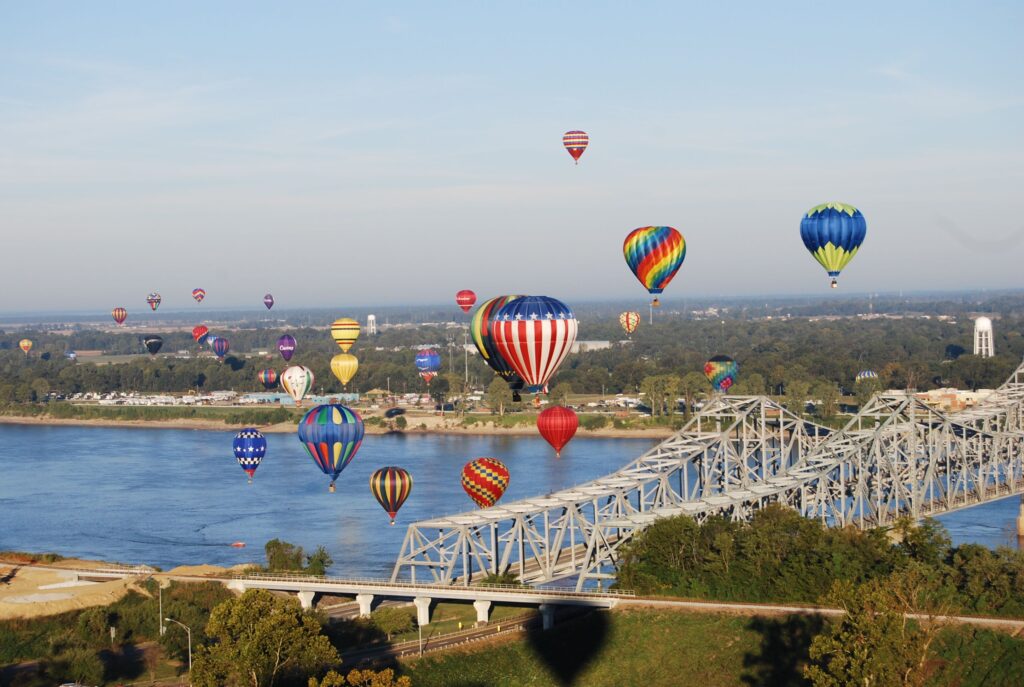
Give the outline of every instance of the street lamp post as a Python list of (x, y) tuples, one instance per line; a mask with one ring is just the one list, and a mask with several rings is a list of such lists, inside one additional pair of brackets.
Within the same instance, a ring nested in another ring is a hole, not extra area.
[(191, 641), (191, 630), (187, 625), (167, 616), (164, 620), (170, 622), (174, 623), (184, 628), (187, 632), (188, 644), (188, 658), (189, 684), (191, 685), (192, 656)]

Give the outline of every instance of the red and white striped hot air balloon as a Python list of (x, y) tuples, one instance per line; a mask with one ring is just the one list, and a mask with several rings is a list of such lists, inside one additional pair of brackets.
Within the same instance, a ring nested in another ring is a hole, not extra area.
[(579, 159), (588, 146), (589, 140), (588, 134), (583, 131), (576, 130), (566, 132), (563, 136), (563, 145), (576, 162), (577, 165)]
[(524, 381), (529, 390), (536, 392), (544, 390), (549, 380), (567, 356), (576, 340), (578, 323), (570, 308), (559, 300), (544, 296), (527, 296), (506, 303), (496, 314), (492, 327), (492, 336), (499, 353)]

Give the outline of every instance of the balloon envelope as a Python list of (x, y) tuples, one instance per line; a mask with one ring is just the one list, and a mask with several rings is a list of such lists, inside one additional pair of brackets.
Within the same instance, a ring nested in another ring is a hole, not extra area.
[[(623, 253), (628, 266), (643, 286), (652, 294), (660, 294), (673, 278), (685, 259), (686, 247), (684, 238), (675, 228), (667, 226), (649, 226), (635, 229), (627, 235), (623, 245)], [(657, 304), (657, 297), (653, 304)]]
[(714, 389), (719, 392), (726, 392), (730, 387), (734, 385), (738, 372), (738, 365), (731, 357), (723, 355), (715, 355), (706, 362), (704, 368), (704, 373)]
[(877, 373), (872, 370), (861, 370), (856, 374), (855, 379), (856, 382), (860, 382), (867, 379), (877, 379), (878, 377)]
[(527, 296), (507, 303), (495, 315), (493, 336), (501, 355), (523, 380), (530, 391), (540, 391), (545, 386), (569, 353), (576, 339), (578, 328), (578, 323), (571, 309), (561, 301), (545, 296)]
[(636, 330), (640, 322), (641, 317), (639, 313), (635, 311), (627, 311), (620, 314), (619, 319), (620, 325), (627, 334), (630, 335)]
[(292, 357), (296, 347), (296, 341), (294, 337), (288, 334), (284, 334), (277, 340), (277, 348), (283, 358), (287, 363)]
[(302, 399), (312, 388), (314, 381), (314, 376), (312, 371), (308, 368), (304, 366), (291, 366), (284, 370), (279, 377), (280, 384), (293, 399), (298, 407)]
[(501, 497), (506, 490), (510, 480), (510, 474), (506, 466), (496, 458), (482, 457), (466, 463), (462, 471), (461, 478), (462, 486), (471, 499), (481, 508), (493, 506)]
[(338, 476), (351, 461), (358, 451), (364, 435), (364, 426), (359, 414), (348, 407), (338, 404), (316, 406), (307, 412), (300, 422), (298, 428), (298, 437), (314, 462), (323, 472), (331, 477), (330, 487), (333, 492), (334, 483)]
[(397, 513), (410, 494), (413, 484), (413, 479), (407, 471), (399, 467), (388, 466), (376, 470), (371, 476), (369, 482), (371, 491), (378, 502), (390, 517), (390, 524), (394, 524)]
[(520, 295), (506, 295), (493, 298), (486, 301), (477, 309), (472, 317), (470, 325), (470, 332), (477, 349), (488, 366), (507, 382), (513, 391), (521, 390), (524, 386), (523, 381), (512, 367), (505, 360), (501, 355), (493, 338), (494, 324), (494, 317), (502, 306), (513, 300), (524, 297)]
[(153, 311), (156, 311), (162, 301), (162, 298), (159, 293), (151, 292), (147, 297), (146, 301), (149, 305)]
[(467, 290), (460, 290), (456, 295), (456, 303), (464, 312), (468, 312), (476, 302), (477, 298), (476, 294), (471, 290), (465, 289)]
[(342, 384), (344, 387), (352, 379), (358, 370), (359, 363), (357, 359), (354, 355), (347, 353), (340, 353), (332, 357), (330, 364), (331, 371)]
[(589, 144), (589, 137), (587, 132), (576, 130), (566, 132), (563, 136), (563, 145), (568, 152), (577, 164), (579, 159)]
[(148, 352), (152, 355), (155, 355), (161, 349), (163, 342), (162, 337), (155, 335), (150, 335), (143, 338), (143, 343)]
[(192, 296), (196, 301), (197, 303), (201, 303), (205, 299), (206, 295), (206, 291), (201, 288), (197, 288), (192, 290)]
[(343, 352), (348, 352), (359, 336), (360, 332), (360, 324), (354, 319), (345, 317), (335, 320), (331, 326), (331, 336)]
[(116, 324), (121, 325), (126, 320), (127, 316), (127, 312), (125, 308), (121, 307), (114, 307), (111, 312), (112, 317), (116, 323)]
[(19, 347), (24, 353), (28, 354), (33, 346), (33, 342), (29, 339), (26, 338), (19, 341)]
[(261, 384), (268, 390), (275, 388), (278, 382), (278, 375), (274, 369), (269, 368), (258, 371), (257, 377)]
[(265, 306), (268, 310), (272, 308), (275, 302), (272, 294), (268, 293), (263, 297), (263, 302)]
[(200, 344), (204, 343), (209, 333), (208, 327), (202, 325), (198, 325), (192, 329), (192, 335), (195, 341)]
[(212, 345), (213, 352), (219, 359), (223, 359), (229, 350), (230, 348), (229, 341), (224, 337), (218, 337)]
[(576, 433), (579, 423), (578, 417), (573, 410), (562, 406), (554, 406), (546, 409), (539, 414), (537, 420), (537, 426), (540, 433), (543, 437), (556, 451), (556, 456), (560, 456), (560, 452)]
[(866, 220), (858, 209), (850, 205), (836, 202), (830, 202), (811, 208), (801, 220), (800, 230), (801, 238), (806, 248), (832, 279), (833, 289), (837, 284), (837, 278), (841, 271), (857, 253), (866, 235)]
[(237, 433), (233, 441), (233, 451), (238, 463), (248, 475), (250, 483), (267, 450), (267, 442), (263, 434), (255, 428), (246, 428)]

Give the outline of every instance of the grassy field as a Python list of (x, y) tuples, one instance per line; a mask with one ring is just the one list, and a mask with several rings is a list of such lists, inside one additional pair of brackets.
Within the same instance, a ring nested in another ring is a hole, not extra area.
[[(646, 610), (595, 613), (564, 623), (546, 633), (538, 630), (517, 641), (475, 646), (468, 651), (452, 652), (411, 662), (403, 667), (416, 687), (535, 687), (579, 685), (590, 687), (711, 687), (743, 685), (803, 685), (801, 670), (811, 638), (820, 628), (821, 621), (813, 618), (753, 618)], [(1024, 672), (1024, 641), (988, 631), (958, 629), (947, 631), (940, 643), (940, 653), (954, 674), (954, 686), (1019, 686)]]

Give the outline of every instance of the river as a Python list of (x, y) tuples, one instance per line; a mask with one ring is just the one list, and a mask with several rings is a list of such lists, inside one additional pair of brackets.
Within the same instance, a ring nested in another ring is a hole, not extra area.
[[(230, 449), (233, 432), (165, 429), (16, 425), (0, 425), (0, 550), (52, 551), (68, 556), (170, 567), (206, 563), (224, 565), (263, 561), (263, 543), (275, 537), (304, 547), (307, 551), (324, 544), (335, 562), (330, 572), (335, 575), (380, 577), (389, 575), (409, 521), (470, 510), (474, 507), (461, 488), (459, 476), (464, 462), (483, 455), (501, 458), (511, 470), (511, 480), (504, 501), (539, 495), (611, 473), (657, 442), (649, 439), (575, 438), (558, 459), (539, 436), (368, 435), (356, 457), (339, 479), (337, 493), (328, 493), (328, 478), (317, 469), (294, 435), (268, 434), (268, 452), (250, 485)], [(991, 546), (1016, 544), (1014, 525), (1018, 500), (1011, 498), (940, 517), (956, 544), (969, 541)], [(367, 487), (370, 474), (381, 465), (403, 466), (414, 475), (414, 489), (393, 527)], [(236, 541), (246, 542), (246, 549), (229, 546)]]

